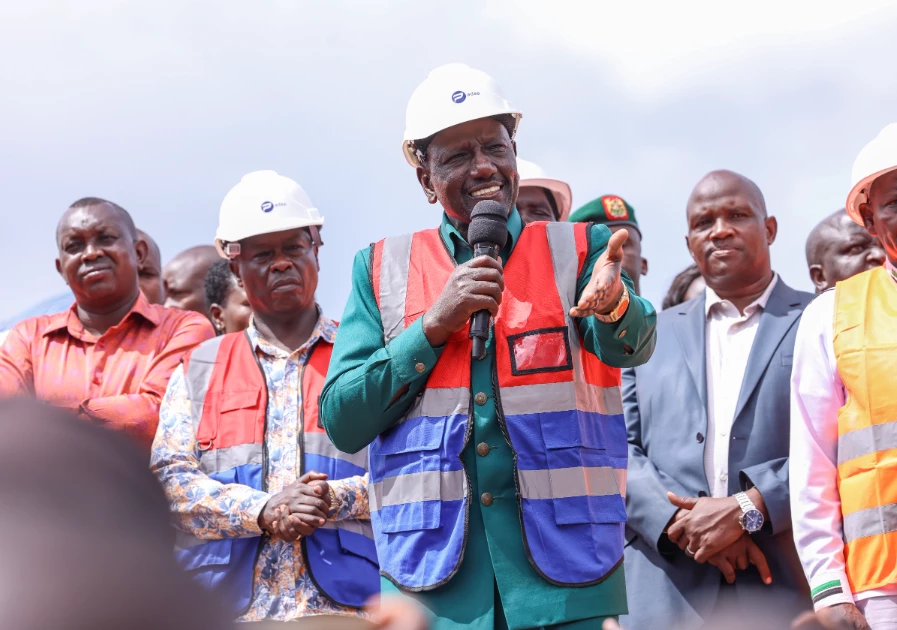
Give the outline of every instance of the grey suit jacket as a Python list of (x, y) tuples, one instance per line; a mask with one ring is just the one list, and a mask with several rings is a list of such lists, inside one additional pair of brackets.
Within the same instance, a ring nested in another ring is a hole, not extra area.
[[(709, 488), (704, 469), (704, 437), (707, 430), (707, 403), (704, 294), (657, 316), (657, 346), (651, 359), (645, 365), (623, 371), (623, 396), (629, 443), (625, 569), (630, 614), (620, 622), (628, 630), (654, 630), (660, 628), (699, 628), (713, 611), (720, 591), (721, 573), (714, 565), (696, 563), (669, 541), (663, 531), (677, 509), (665, 497), (668, 490), (682, 496), (708, 496)], [(738, 573), (735, 585), (738, 600), (748, 600), (741, 596), (759, 589), (768, 596), (774, 592), (785, 606), (808, 606), (810, 596), (792, 540), (788, 471), (790, 408), (790, 380), (794, 343), (799, 317), (814, 295), (790, 289), (780, 277), (763, 311), (747, 365), (730, 435), (728, 484), (731, 495), (755, 485), (763, 497), (769, 513), (769, 523), (753, 537), (771, 565), (773, 585), (764, 586), (754, 566)]]

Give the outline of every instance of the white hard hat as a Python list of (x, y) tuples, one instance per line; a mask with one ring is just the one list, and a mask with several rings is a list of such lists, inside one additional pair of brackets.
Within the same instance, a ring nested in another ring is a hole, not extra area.
[(553, 195), (559, 214), (559, 221), (566, 221), (572, 208), (572, 192), (570, 187), (567, 183), (560, 180), (548, 177), (543, 169), (539, 165), (517, 157), (517, 168), (520, 180), (519, 187), (539, 187), (547, 189)]
[(897, 170), (897, 123), (890, 123), (878, 135), (861, 150), (854, 163), (852, 171), (852, 188), (847, 198), (846, 209), (849, 216), (860, 225), (864, 223), (859, 211), (860, 204), (867, 202), (869, 189), (873, 181), (879, 177), (891, 171)]
[(253, 236), (313, 226), (322, 226), (324, 221), (306, 193), (296, 182), (271, 170), (252, 172), (244, 176), (239, 183), (230, 190), (221, 204), (215, 242), (219, 254), (226, 258), (236, 255), (239, 251), (234, 247), (225, 248), (226, 243), (236, 245), (240, 240)]
[(511, 115), (516, 120), (511, 135), (513, 140), (522, 113), (506, 100), (500, 88), (490, 76), (463, 63), (450, 63), (432, 70), (427, 77), (415, 90), (409, 100), (406, 112), (406, 126), (403, 143), (403, 152), (410, 165), (415, 167), (420, 164), (412, 143), (416, 140), (422, 140), (450, 127), (473, 120), (501, 115)]

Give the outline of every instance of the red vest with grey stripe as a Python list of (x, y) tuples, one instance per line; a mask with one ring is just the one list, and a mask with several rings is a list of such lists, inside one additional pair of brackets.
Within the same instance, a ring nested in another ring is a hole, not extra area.
[[(496, 353), (493, 381), (498, 420), (514, 454), (516, 483), (524, 543), (531, 564), (544, 579), (557, 585), (584, 586), (601, 582), (623, 561), (627, 440), (620, 389), (620, 371), (606, 365), (585, 350), (575, 321), (567, 313), (575, 303), (577, 279), (588, 255), (588, 224), (542, 223), (526, 225), (504, 270), (505, 292), (493, 329)], [(382, 574), (407, 591), (425, 591), (440, 587), (455, 575), (463, 558), (471, 496), (461, 456), (472, 430), (471, 345), (466, 328), (450, 337), (428, 379), (423, 391), (404, 418), (369, 445), (372, 521)], [(426, 312), (440, 294), (455, 266), (436, 229), (379, 241), (372, 249), (372, 281), (387, 344)]]
[[(200, 469), (212, 478), (226, 484), (237, 482), (265, 492), (268, 460), (265, 440), (268, 393), (264, 374), (246, 332), (218, 336), (196, 347), (183, 362), (199, 452)], [(361, 607), (370, 596), (379, 592), (379, 577), (376, 552), (370, 522), (363, 520), (328, 522), (313, 534), (300, 540), (303, 558), (310, 575), (321, 592), (332, 601), (343, 606)], [(235, 614), (242, 614), (250, 605), (255, 564), (263, 537), (207, 541), (179, 533), (176, 554), (180, 562), (201, 584), (218, 593)], [(301, 368), (302, 407), (300, 411), (300, 475), (309, 470), (326, 473), (331, 481), (366, 473), (366, 453), (343, 454), (331, 443), (319, 421), (318, 406), (332, 350), (331, 344), (319, 340)]]

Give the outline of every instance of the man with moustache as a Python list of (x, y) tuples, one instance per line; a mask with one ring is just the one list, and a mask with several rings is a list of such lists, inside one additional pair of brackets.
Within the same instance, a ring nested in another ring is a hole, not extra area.
[(788, 481), (789, 395), (792, 350), (799, 317), (813, 295), (791, 290), (771, 267), (770, 248), (777, 235), (776, 219), (768, 215), (763, 194), (751, 180), (730, 171), (713, 171), (699, 181), (688, 200), (686, 244), (708, 288), (698, 297), (659, 313), (658, 346), (650, 362), (623, 373), (624, 409), (629, 436), (629, 471), (626, 570), (631, 613), (620, 624), (632, 630), (651, 630), (662, 627), (699, 628), (732, 614), (750, 615), (753, 589), (760, 589), (769, 603), (785, 610), (802, 606), (806, 584), (799, 570), (792, 536)]
[(846, 209), (848, 216), (882, 244), (886, 256), (883, 264), (837, 283), (834, 289), (823, 292), (807, 309), (800, 324), (795, 345), (792, 384), (791, 497), (795, 539), (818, 617), (827, 628), (874, 630), (897, 628), (897, 511), (896, 421), (897, 399), (894, 376), (897, 371), (897, 124), (891, 123), (859, 153), (854, 164)]
[[(622, 561), (626, 451), (617, 368), (646, 362), (655, 343), (653, 306), (635, 295), (630, 279), (621, 270), (624, 231), (611, 236), (607, 227), (541, 222), (524, 225), (514, 205), (518, 184), (515, 135), (520, 116), (490, 76), (460, 63), (435, 68), (409, 99), (403, 150), (429, 203), (441, 205), (444, 215), (438, 228), (383, 240), (355, 255), (352, 295), (345, 311), (321, 403), (322, 422), (337, 447), (352, 453), (370, 444), (372, 518), (380, 561), (383, 592), (412, 596), (430, 610), (435, 628), (596, 628), (603, 618), (626, 612)], [(466, 236), (475, 204), (491, 199), (507, 214), (508, 239), (500, 245), (500, 260), (474, 255)], [(488, 310), (494, 317), (484, 359), (473, 361), (467, 323), (478, 310)]]
[(212, 588), (239, 621), (288, 620), (317, 615), (359, 615), (358, 609), (379, 590), (377, 561), (369, 517), (365, 452), (349, 455), (339, 452), (328, 439), (318, 419), (318, 402), (338, 326), (315, 303), (322, 218), (298, 183), (269, 170), (247, 174), (223, 199), (215, 245), (243, 286), (253, 314), (247, 330), (224, 334), (197, 347), (174, 373), (163, 403), (151, 463), (167, 494), (178, 532), (177, 555), (182, 565), (203, 585)]
[(169, 379), (185, 351), (215, 334), (207, 320), (192, 313), (171, 310), (150, 303), (141, 292), (137, 273), (147, 257), (147, 243), (139, 238), (130, 214), (116, 204), (99, 198), (83, 198), (67, 209), (58, 223), (56, 234), (58, 249), (56, 268), (74, 294), (75, 303), (64, 312), (30, 318), (14, 326), (0, 349), (0, 396), (28, 395), (71, 410), (84, 417), (112, 425), (138, 438), (148, 447), (157, 427), (159, 407)]
[(806, 241), (806, 257), (810, 276), (817, 294), (834, 287), (836, 283), (863, 272), (882, 266), (885, 260), (885, 254), (878, 239), (867, 232), (864, 227), (851, 219), (844, 208), (831, 214), (814, 227)]

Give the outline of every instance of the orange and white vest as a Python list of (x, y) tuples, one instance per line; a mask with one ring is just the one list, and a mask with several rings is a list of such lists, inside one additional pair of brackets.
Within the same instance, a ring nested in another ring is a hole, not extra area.
[[(503, 300), (494, 322), (495, 356), (493, 385), (498, 421), (514, 453), (515, 477), (525, 550), (534, 567), (545, 580), (555, 584), (584, 585), (600, 582), (623, 561), (627, 440), (620, 390), (620, 370), (606, 365), (584, 349), (576, 321), (568, 314), (575, 301), (578, 279), (588, 253), (588, 225), (539, 222), (523, 228), (513, 256), (505, 263)], [(466, 544), (471, 492), (461, 456), (472, 431), (471, 344), (466, 327), (449, 338), (420, 396), (402, 420), (376, 438), (369, 447), (371, 482), (371, 516), (382, 574), (409, 591), (435, 589), (452, 579), (460, 566)], [(372, 249), (372, 281), (387, 344), (428, 310), (441, 293), (456, 265), (436, 229), (379, 241)]]
[(882, 266), (836, 284), (833, 345), (838, 371), (847, 392), (846, 404), (838, 412), (838, 482), (841, 501), (847, 575), (852, 591), (859, 592), (897, 583), (897, 285)]

